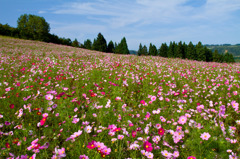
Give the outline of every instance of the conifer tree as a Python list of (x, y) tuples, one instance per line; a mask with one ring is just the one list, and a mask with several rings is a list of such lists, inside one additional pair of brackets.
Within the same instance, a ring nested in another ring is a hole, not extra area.
[(179, 58), (183, 58), (184, 50), (184, 49), (183, 45), (181, 40), (178, 44), (176, 51), (177, 49), (175, 56), (175, 57)]
[(84, 41), (83, 47), (90, 50), (91, 48), (92, 50), (92, 43), (90, 39), (88, 39)]
[(196, 48), (197, 60), (200, 61), (206, 61), (206, 58), (204, 48), (201, 42), (199, 41), (197, 45), (196, 44)]
[(137, 53), (139, 57), (140, 56), (143, 55), (143, 48), (141, 43), (140, 42), (139, 48)]
[(172, 40), (169, 45), (168, 52), (168, 57), (173, 58), (174, 56), (174, 51), (175, 47), (174, 49), (175, 41), (173, 44)]
[(195, 47), (191, 41), (190, 41), (187, 48), (186, 58), (188, 59), (197, 60), (196, 52)]
[(80, 47), (78, 40), (75, 38), (76, 39), (72, 42), (72, 46), (75, 47)]
[(112, 53), (114, 52), (114, 44), (112, 40), (108, 43), (107, 50), (107, 52)]
[(149, 53), (148, 54), (152, 56), (156, 56), (157, 54), (157, 49), (155, 45), (151, 45), (153, 44), (151, 42), (149, 48)]
[(168, 57), (168, 47), (166, 43), (162, 43), (162, 44), (159, 50), (159, 55), (162, 57)]
[(107, 50), (107, 44), (105, 39), (101, 33), (99, 33), (96, 40), (95, 38), (94, 40), (92, 48), (93, 46), (93, 50), (101, 51), (102, 52), (106, 52)]
[(143, 55), (147, 56), (148, 54), (148, 50), (146, 45), (144, 45), (142, 51), (142, 55)]

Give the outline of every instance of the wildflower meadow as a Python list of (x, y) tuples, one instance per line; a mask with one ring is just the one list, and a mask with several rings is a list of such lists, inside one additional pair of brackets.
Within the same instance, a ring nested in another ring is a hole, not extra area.
[(240, 63), (231, 64), (210, 62), (203, 62), (179, 59), (171, 59), (153, 56), (118, 55), (47, 43), (3, 37), (1, 35), (0, 40), (0, 159), (19, 159), (50, 158), (55, 159), (66, 158), (75, 159), (126, 158), (193, 159), (232, 159), (240, 158), (240, 111), (239, 107), (240, 99)]

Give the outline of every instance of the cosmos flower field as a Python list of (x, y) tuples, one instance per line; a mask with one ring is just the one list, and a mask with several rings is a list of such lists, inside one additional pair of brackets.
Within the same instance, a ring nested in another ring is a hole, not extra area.
[(49, 158), (57, 159), (62, 158), (98, 159), (103, 158), (147, 158), (214, 159), (239, 158), (240, 146), (240, 111), (239, 107), (240, 99), (240, 64), (211, 63), (192, 61), (180, 59), (170, 59), (158, 57), (109, 54), (77, 48), (40, 42), (0, 37), (0, 158), (16, 158), (20, 159)]

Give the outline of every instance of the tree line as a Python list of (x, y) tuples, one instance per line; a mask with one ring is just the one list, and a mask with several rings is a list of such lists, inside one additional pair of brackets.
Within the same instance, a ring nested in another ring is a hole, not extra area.
[(87, 39), (82, 45), (76, 38), (73, 42), (70, 38), (61, 38), (54, 34), (50, 34), (50, 26), (43, 17), (38, 16), (29, 14), (24, 14), (19, 17), (17, 21), (17, 28), (12, 27), (7, 24), (3, 25), (4, 24), (0, 24), (0, 35), (10, 36), (13, 37), (31, 40), (36, 40), (58, 44), (66, 45), (76, 47), (84, 48), (103, 52), (115, 53), (124, 54), (129, 54), (128, 46), (127, 45), (126, 39), (127, 38), (123, 37), (120, 43), (113, 43), (113, 41), (110, 41), (107, 45), (107, 42), (103, 35), (100, 32), (97, 37), (93, 42), (89, 39)]
[[(12, 36), (13, 37), (48, 42), (65, 45), (93, 50), (104, 52), (122, 54), (130, 54), (125, 36), (121, 39), (120, 43), (114, 43), (111, 39), (108, 44), (103, 35), (100, 32), (92, 42), (89, 38), (82, 43), (80, 43), (76, 38), (73, 42), (70, 38), (61, 38), (54, 34), (50, 34), (50, 26), (43, 17), (38, 16), (29, 14), (24, 14), (19, 17), (17, 21), (17, 28), (12, 27), (7, 24), (4, 25), (0, 24), (0, 35)], [(188, 45), (184, 42), (181, 41), (177, 43), (175, 42), (170, 42), (169, 47), (166, 43), (162, 43), (159, 49), (150, 42), (149, 50), (146, 45), (142, 46), (141, 42), (137, 53), (140, 57), (142, 55), (149, 56), (147, 55), (174, 58), (190, 59), (193, 60), (211, 62), (211, 61), (216, 62), (235, 62), (232, 54), (227, 53), (219, 54), (217, 50), (213, 51), (209, 49), (200, 42), (196, 46), (190, 41)]]
[(149, 49), (148, 49), (146, 45), (142, 46), (141, 42), (138, 50), (138, 56), (145, 55), (145, 56), (149, 55), (154, 56), (158, 56), (171, 58), (175, 58), (188, 59), (200, 61), (213, 62), (224, 62), (231, 63), (235, 62), (232, 54), (230, 54), (227, 52), (223, 54), (219, 54), (217, 50), (213, 51), (209, 49), (205, 46), (203, 46), (201, 42), (198, 42), (198, 44), (194, 46), (192, 42), (189, 42), (188, 46), (186, 43), (181, 41), (177, 43), (173, 41), (174, 42), (170, 41), (169, 47), (166, 43), (162, 43), (159, 49), (157, 49), (157, 47), (151, 43), (150, 42)]

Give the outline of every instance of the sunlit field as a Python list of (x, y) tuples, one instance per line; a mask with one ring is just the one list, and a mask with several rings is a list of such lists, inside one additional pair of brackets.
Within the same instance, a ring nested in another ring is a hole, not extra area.
[(55, 159), (64, 158), (96, 159), (103, 158), (145, 158), (214, 159), (239, 158), (240, 146), (240, 111), (239, 107), (240, 99), (240, 64), (210, 63), (178, 59), (170, 59), (158, 57), (109, 54), (65, 46), (12, 38), (0, 37), (0, 158), (16, 158), (20, 159), (31, 158), (51, 158)]

